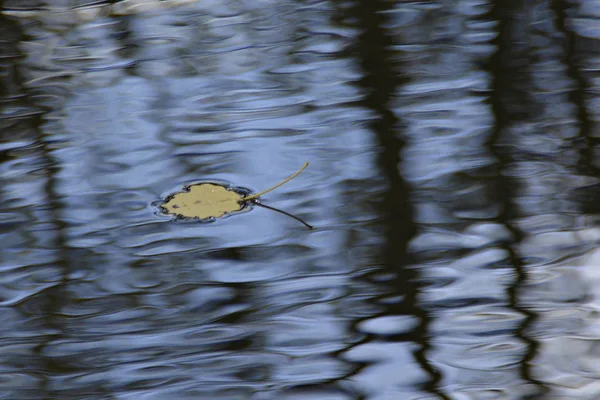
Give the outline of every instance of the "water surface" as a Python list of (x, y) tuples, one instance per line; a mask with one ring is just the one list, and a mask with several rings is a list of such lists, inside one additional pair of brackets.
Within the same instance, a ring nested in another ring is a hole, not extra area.
[[(0, 366), (0, 399), (311, 399), (336, 400), (513, 399), (594, 400), (600, 397), (598, 205), (597, 115), (599, 1), (375, 1), (117, 1), (73, 2), (5, 0), (0, 19), (0, 269)], [(263, 198), (264, 203), (296, 214), (316, 227), (312, 232), (294, 220), (260, 207), (210, 224), (178, 223), (158, 214), (153, 204), (191, 182), (210, 179), (259, 191), (292, 174), (307, 160), (312, 164), (301, 176)]]

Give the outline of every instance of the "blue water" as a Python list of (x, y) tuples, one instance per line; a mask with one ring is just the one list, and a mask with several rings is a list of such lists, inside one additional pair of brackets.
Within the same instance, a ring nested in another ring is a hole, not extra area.
[[(4, 0), (0, 11), (0, 399), (231, 400), (488, 400), (505, 399), (596, 400), (600, 398), (599, 146), (599, 0), (315, 1), (310, 0), (256, 1), (171, 0), (101, 1)], [(218, 181), (260, 192), (298, 170), (307, 160), (310, 168), (284, 186), (263, 196), (264, 204), (285, 210), (315, 226), (314, 231), (281, 214), (261, 207), (210, 223), (180, 223), (158, 213), (156, 204), (193, 181)]]

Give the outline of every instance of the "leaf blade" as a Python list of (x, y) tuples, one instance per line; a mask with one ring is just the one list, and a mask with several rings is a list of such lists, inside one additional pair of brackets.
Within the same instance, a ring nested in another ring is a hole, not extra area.
[(188, 218), (195, 218), (204, 219), (213, 217), (217, 218), (229, 213), (241, 210), (243, 206), (242, 199), (242, 195), (232, 190), (228, 190), (222, 186), (208, 183), (204, 183), (190, 186), (187, 191), (176, 193), (161, 206), (167, 211), (167, 214), (172, 214)]

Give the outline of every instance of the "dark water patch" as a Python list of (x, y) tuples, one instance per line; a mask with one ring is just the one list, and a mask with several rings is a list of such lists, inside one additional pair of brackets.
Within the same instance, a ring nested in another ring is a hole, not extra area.
[[(409, 2), (395, 7), (395, 12), (388, 14), (396, 24), (388, 24), (393, 31), (395, 56), (404, 66), (405, 83), (397, 89), (390, 108), (402, 120), (404, 127), (401, 133), (405, 139), (401, 152), (403, 156), (400, 171), (410, 189), (410, 202), (413, 208), (416, 232), (409, 245), (411, 268), (417, 271), (420, 283), (416, 298), (420, 307), (427, 311), (430, 319), (427, 326), (428, 343), (433, 343), (425, 354), (426, 360), (437, 372), (436, 390), (448, 398), (463, 395), (467, 397), (511, 395), (517, 397), (527, 395), (530, 389), (518, 376), (518, 364), (526, 348), (505, 329), (493, 327), (485, 310), (489, 310), (490, 315), (512, 316), (516, 314), (507, 294), (515, 282), (514, 267), (506, 247), (513, 237), (509, 229), (498, 220), (504, 209), (498, 200), (497, 161), (486, 145), (494, 135), (494, 115), (487, 101), (493, 91), (491, 75), (481, 68), (497, 50), (491, 41), (497, 36), (496, 22), (490, 15), (492, 3), (484, 1), (468, 1), (457, 4), (439, 2), (427, 5)], [(454, 323), (472, 327), (463, 333), (453, 328)], [(508, 385), (488, 384), (493, 381), (512, 382)], [(495, 349), (485, 356), (481, 349)], [(467, 365), (476, 366), (476, 374)]]
[(514, 239), (506, 248), (519, 283), (509, 290), (511, 305), (514, 309), (525, 317), (519, 319), (521, 324), (513, 327), (515, 333), (528, 345), (521, 364), (521, 375), (524, 380), (530, 382), (536, 386), (537, 395), (542, 395), (546, 391), (542, 383), (537, 381), (533, 378), (528, 364), (536, 354), (538, 343), (527, 336), (527, 329), (536, 319), (537, 315), (521, 305), (518, 296), (517, 286), (527, 279), (526, 270), (524, 266), (528, 261), (519, 256), (513, 243), (519, 243), (523, 238), (522, 232), (513, 222), (513, 202), (518, 195), (515, 189), (515, 182), (510, 174), (502, 173), (510, 163), (510, 155), (504, 151), (499, 142), (512, 121), (528, 118), (525, 107), (521, 110), (515, 109), (514, 104), (528, 104), (529, 100), (523, 89), (522, 82), (527, 76), (526, 64), (523, 60), (527, 55), (522, 43), (526, 36), (515, 30), (519, 26), (518, 18), (523, 7), (517, 2), (512, 2), (508, 5), (496, 2), (490, 16), (498, 21), (499, 34), (495, 42), (497, 46), (497, 52), (490, 60), (488, 67), (494, 79), (494, 91), (490, 99), (496, 119), (496, 125), (494, 135), (491, 141), (491, 149), (496, 155), (500, 161), (498, 183), (499, 190), (497, 193), (499, 201), (503, 206), (503, 212), (500, 217), (504, 225), (511, 231), (511, 235)]
[[(372, 131), (377, 137), (380, 147), (378, 158), (378, 166), (387, 182), (386, 190), (380, 195), (379, 210), (385, 221), (381, 226), (384, 231), (385, 243), (381, 251), (381, 264), (375, 274), (379, 275), (383, 272), (389, 276), (384, 282), (393, 288), (395, 295), (401, 297), (401, 301), (381, 304), (385, 309), (380, 317), (373, 316), (360, 322), (356, 329), (364, 331), (364, 326), (373, 324), (378, 327), (370, 329), (372, 339), (361, 344), (359, 348), (377, 346), (377, 341), (384, 340), (381, 347), (393, 346), (394, 341), (410, 346), (414, 342), (418, 347), (413, 349), (415, 361), (423, 369), (419, 373), (429, 376), (413, 380), (413, 386), (422, 387), (424, 391), (446, 398), (437, 389), (440, 376), (429, 362), (426, 355), (430, 346), (427, 337), (429, 316), (417, 301), (418, 283), (416, 271), (408, 268), (409, 257), (407, 251), (408, 243), (415, 231), (410, 196), (410, 190), (399, 173), (400, 156), (403, 143), (402, 136), (403, 122), (396, 117), (390, 108), (393, 93), (407, 81), (403, 79), (406, 66), (394, 58), (392, 33), (383, 28), (390, 23), (387, 14), (393, 11), (392, 5), (377, 1), (368, 2), (358, 2), (353, 11), (352, 17), (356, 18), (363, 31), (358, 40), (356, 51), (365, 75), (359, 83), (367, 95), (364, 100), (364, 104), (373, 111), (377, 117), (370, 125)], [(389, 332), (378, 326), (385, 325), (386, 318), (397, 318), (399, 317), (415, 319), (417, 324), (411, 324), (407, 331), (399, 332), (396, 328)], [(363, 377), (372, 370), (377, 370), (387, 364), (382, 360), (373, 359), (364, 364), (358, 375)], [(377, 390), (370, 388), (376, 397)]]
[[(587, 260), (594, 257), (594, 250), (590, 247), (588, 223), (572, 218), (573, 213), (580, 213), (585, 205), (580, 195), (596, 180), (589, 175), (593, 170), (586, 166), (590, 160), (590, 120), (582, 93), (588, 92), (579, 68), (583, 52), (573, 44), (575, 36), (570, 32), (572, 20), (565, 18), (576, 10), (560, 2), (544, 2), (534, 11), (515, 2), (515, 10), (503, 25), (506, 35), (514, 37), (513, 44), (503, 43), (496, 67), (504, 65), (504, 69), (496, 69), (497, 85), (496, 109), (499, 115), (496, 147), (509, 188), (504, 193), (509, 193), (506, 223), (514, 229), (518, 240), (513, 246), (519, 264), (520, 278), (512, 293), (515, 307), (529, 317), (517, 333), (530, 345), (522, 365), (522, 375), (539, 387), (543, 397), (562, 396), (587, 397), (586, 389), (564, 390), (552, 370), (564, 370), (560, 363), (542, 366), (540, 362), (552, 363), (553, 355), (560, 352), (541, 331), (547, 327), (550, 319), (558, 331), (564, 324), (559, 310), (569, 306), (574, 314), (579, 314), (580, 305), (591, 300), (578, 283), (583, 278), (572, 272), (566, 265), (579, 265), (581, 274), (586, 276)], [(555, 276), (573, 289), (573, 296), (562, 296), (558, 287), (553, 290), (557, 304), (547, 298), (548, 286), (554, 284)], [(515, 107), (515, 98), (520, 92), (527, 97), (520, 110)], [(524, 20), (531, 21), (530, 28), (520, 23)], [(506, 9), (504, 4), (496, 8), (501, 12)]]
[[(556, 1), (551, 4), (556, 16), (556, 28), (564, 36), (565, 61), (567, 68), (567, 73), (577, 84), (574, 90), (569, 91), (570, 101), (578, 108), (577, 116), (579, 131), (579, 135), (576, 143), (579, 150), (579, 163), (578, 165), (580, 174), (591, 174), (598, 176), (600, 172), (593, 162), (594, 155), (593, 148), (590, 142), (592, 125), (587, 108), (587, 98), (585, 88), (589, 86), (587, 79), (582, 69), (579, 52), (586, 49), (590, 42), (577, 35), (576, 31), (570, 25), (570, 17), (573, 17), (575, 13), (574, 7), (570, 7), (568, 3), (564, 1)], [(579, 44), (585, 41), (585, 45)]]

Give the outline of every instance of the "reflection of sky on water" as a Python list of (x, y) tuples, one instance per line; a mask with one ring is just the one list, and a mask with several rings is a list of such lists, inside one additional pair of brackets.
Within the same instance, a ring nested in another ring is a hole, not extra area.
[[(540, 0), (533, 7), (476, 0), (420, 2), (163, 2), (149, 1), (78, 7), (4, 2), (0, 120), (0, 199), (2, 207), (0, 304), (4, 305), (1, 362), (10, 378), (0, 383), (8, 398), (182, 398), (323, 399), (524, 398), (531, 394), (550, 399), (596, 399), (598, 388), (596, 293), (598, 228), (594, 216), (595, 154), (595, 0), (565, 4)], [(178, 224), (156, 216), (151, 203), (197, 179), (216, 179), (260, 191), (292, 173), (308, 160), (312, 164), (301, 176), (265, 197), (266, 203), (294, 213), (317, 227), (313, 233), (285, 216), (260, 208), (209, 225)], [(412, 225), (415, 234), (402, 243), (399, 223)], [(406, 201), (412, 210), (403, 214), (385, 207)], [(397, 169), (389, 166), (397, 146), (401, 158)], [(408, 198), (388, 201), (396, 192)], [(407, 215), (410, 222), (389, 219)]]

